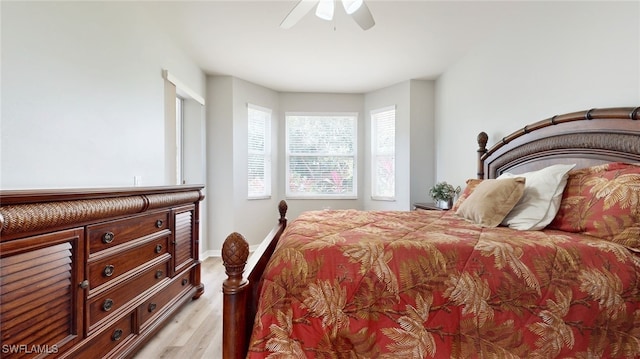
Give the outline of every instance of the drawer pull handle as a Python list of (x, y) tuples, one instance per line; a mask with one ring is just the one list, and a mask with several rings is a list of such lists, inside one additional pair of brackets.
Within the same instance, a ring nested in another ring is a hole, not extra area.
[(84, 280), (79, 284), (80, 288), (85, 289), (89, 287), (89, 282), (88, 280)]
[(186, 279), (183, 279), (181, 283), (182, 285), (183, 286), (187, 284), (188, 282), (189, 281), (185, 278)]
[(117, 341), (121, 339), (123, 332), (123, 330), (121, 329), (116, 329), (112, 335), (112, 341)]
[(102, 242), (106, 244), (112, 243), (115, 237), (115, 236), (113, 232), (105, 232), (102, 238)]
[(104, 276), (108, 277), (112, 276), (115, 270), (115, 269), (113, 265), (106, 265), (103, 271)]
[(162, 270), (158, 270), (155, 275), (155, 278), (158, 279), (162, 278), (164, 274)]
[(114, 303), (113, 300), (108, 298), (108, 299), (105, 300), (102, 307), (105, 312), (107, 312), (111, 310), (113, 306)]
[(156, 303), (150, 303), (148, 306), (148, 311), (149, 313), (153, 312), (156, 308), (157, 307)]
[(155, 253), (159, 254), (160, 253), (161, 253), (163, 246), (161, 244), (157, 244), (155, 248)]
[(161, 228), (162, 227), (164, 222), (161, 220), (157, 220), (155, 224), (155, 225), (157, 228)]

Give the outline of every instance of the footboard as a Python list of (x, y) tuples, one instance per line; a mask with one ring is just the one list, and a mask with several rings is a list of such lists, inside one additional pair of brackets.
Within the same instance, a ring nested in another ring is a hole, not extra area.
[[(223, 341), (222, 345), (223, 359), (236, 359), (245, 358), (248, 350), (249, 341), (257, 307), (259, 284), (268, 261), (274, 251), (278, 241), (287, 224), (286, 216), (287, 204), (283, 199), (278, 206), (280, 217), (278, 223), (265, 238), (249, 259), (249, 244), (242, 235), (236, 232), (232, 233), (225, 239), (222, 249), (222, 258), (228, 278), (223, 283)], [(242, 277), (246, 269), (247, 275)]]

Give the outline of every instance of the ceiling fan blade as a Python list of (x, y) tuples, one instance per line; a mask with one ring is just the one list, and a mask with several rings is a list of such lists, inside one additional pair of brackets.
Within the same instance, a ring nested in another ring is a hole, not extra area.
[(361, 6), (351, 15), (353, 18), (363, 30), (367, 30), (375, 25), (375, 22), (371, 13), (367, 5), (363, 2)]
[(281, 28), (288, 29), (294, 25), (303, 17), (317, 4), (319, 0), (300, 0), (289, 13), (284, 19), (280, 25)]

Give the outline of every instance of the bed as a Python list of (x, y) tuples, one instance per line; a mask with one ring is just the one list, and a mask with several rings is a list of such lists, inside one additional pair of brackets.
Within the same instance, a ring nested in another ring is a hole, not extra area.
[(640, 120), (640, 107), (596, 109), (555, 116), (532, 124), (510, 134), (488, 149), (486, 132), (479, 135), (477, 178), (471, 179), (450, 211), (371, 211), (337, 210), (309, 211), (287, 224), (285, 201), (279, 203), (280, 218), (276, 226), (250, 257), (247, 241), (238, 233), (229, 234), (223, 246), (222, 255), (228, 277), (223, 284), (223, 358), (489, 358), (636, 358), (640, 357)]

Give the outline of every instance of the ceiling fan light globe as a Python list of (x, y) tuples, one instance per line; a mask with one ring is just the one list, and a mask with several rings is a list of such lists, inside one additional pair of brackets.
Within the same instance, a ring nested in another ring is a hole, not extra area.
[(363, 0), (342, 0), (342, 3), (346, 13), (350, 15), (357, 11), (362, 5), (363, 4)]
[(316, 11), (315, 13), (317, 17), (321, 18), (321, 19), (330, 21), (333, 19), (334, 9), (334, 0), (320, 0), (317, 6)]

